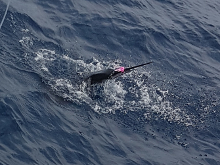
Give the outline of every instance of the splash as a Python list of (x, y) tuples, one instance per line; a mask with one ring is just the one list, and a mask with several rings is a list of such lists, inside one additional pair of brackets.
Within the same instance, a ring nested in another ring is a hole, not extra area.
[[(187, 126), (192, 125), (192, 116), (187, 114), (179, 108), (172, 105), (166, 98), (168, 91), (164, 91), (160, 89), (154, 85), (149, 85), (147, 82), (147, 77), (151, 77), (149, 72), (144, 72), (136, 74), (132, 72), (125, 75), (115, 80), (108, 81), (100, 85), (93, 87), (92, 92), (88, 92), (86, 84), (81, 82), (77, 84), (77, 73), (81, 72), (85, 74), (85, 72), (97, 71), (105, 68), (108, 66), (112, 65), (111, 62), (101, 62), (94, 58), (88, 63), (82, 60), (75, 60), (65, 55), (59, 56), (55, 51), (51, 50), (43, 49), (39, 49), (35, 54), (34, 60), (38, 63), (39, 67), (42, 71), (47, 72), (50, 76), (48, 83), (54, 91), (65, 99), (74, 102), (78, 104), (86, 104), (90, 106), (95, 112), (100, 113), (113, 113), (117, 110), (125, 112), (132, 111), (145, 111), (144, 115), (147, 120), (151, 120), (156, 113), (157, 117), (170, 122), (181, 123)], [(67, 65), (72, 66), (72, 70), (67, 68), (64, 72), (69, 72), (74, 75), (73, 80), (64, 75), (57, 76), (53, 72), (57, 69), (54, 64), (62, 65), (63, 64)], [(113, 66), (117, 66), (117, 64), (113, 64)]]
[[(146, 71), (138, 72), (138, 70), (133, 71), (113, 80), (107, 81), (101, 85), (94, 86), (92, 89), (88, 89), (87, 84), (82, 81), (84, 76), (92, 72), (101, 70), (107, 68), (118, 68), (123, 63), (119, 60), (115, 61), (100, 61), (94, 58), (87, 61), (80, 59), (74, 59), (66, 54), (61, 55), (54, 50), (44, 49), (41, 48), (33, 53), (27, 54), (25, 55), (30, 63), (34, 70), (46, 80), (45, 83), (47, 83), (56, 94), (62, 97), (66, 100), (68, 100), (80, 105), (86, 105), (91, 107), (96, 112), (101, 114), (104, 113), (110, 113), (115, 114), (116, 111), (126, 112), (133, 111), (141, 111), (146, 120), (155, 120), (155, 114), (158, 119), (165, 120), (172, 123), (173, 122), (186, 125), (185, 126), (193, 125), (193, 115), (186, 112), (175, 106), (170, 102), (166, 96), (169, 94), (169, 90), (162, 90), (154, 84), (149, 83), (148, 79), (151, 79), (151, 73)], [(32, 47), (35, 41), (28, 36), (22, 38), (19, 42), (28, 50)]]

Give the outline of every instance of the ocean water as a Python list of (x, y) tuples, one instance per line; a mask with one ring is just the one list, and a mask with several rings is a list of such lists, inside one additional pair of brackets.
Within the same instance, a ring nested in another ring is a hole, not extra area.
[[(0, 165), (23, 165), (27, 164), (50, 165), (82, 164), (109, 165), (220, 165), (220, 11), (220, 2), (216, 0), (189, 0), (183, 1), (173, 0), (63, 0), (11, 0), (0, 31)], [(91, 93), (82, 79), (91, 72), (107, 68), (126, 67), (144, 63), (152, 60), (153, 63), (117, 78), (93, 87)], [(0, 0), (0, 22), (3, 18), (8, 4), (8, 0)]]

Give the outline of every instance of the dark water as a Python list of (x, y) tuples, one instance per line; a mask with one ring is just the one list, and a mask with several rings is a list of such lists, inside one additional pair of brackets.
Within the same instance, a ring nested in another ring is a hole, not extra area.
[[(12, 0), (2, 27), (0, 31), (0, 154), (0, 164), (4, 165), (45, 164), (96, 164), (157, 165), (161, 164), (170, 165), (205, 164), (220, 165), (220, 39), (220, 2), (216, 0), (207, 1), (193, 0), (180, 1), (168, 0), (79, 0), (44, 0), (40, 1)], [(101, 85), (94, 87), (92, 97), (85, 84), (80, 83), (81, 78), (89, 72), (111, 67), (128, 66), (144, 63), (152, 60), (154, 63)], [(0, 0), (0, 20), (2, 19), (8, 2), (7, 0)]]

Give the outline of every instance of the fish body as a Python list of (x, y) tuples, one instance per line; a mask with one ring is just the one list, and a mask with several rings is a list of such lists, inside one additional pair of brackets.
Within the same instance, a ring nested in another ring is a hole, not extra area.
[(107, 80), (115, 78), (121, 75), (129, 72), (138, 67), (140, 67), (151, 63), (153, 62), (150, 62), (146, 63), (139, 65), (127, 68), (121, 67), (120, 67), (116, 69), (108, 69), (102, 70), (95, 72), (91, 73), (85, 80), (86, 81), (88, 81), (90, 85), (92, 85), (102, 83), (106, 81)]

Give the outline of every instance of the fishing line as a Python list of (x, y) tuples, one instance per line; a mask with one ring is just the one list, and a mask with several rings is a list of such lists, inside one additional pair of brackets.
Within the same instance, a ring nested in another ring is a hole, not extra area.
[(8, 2), (5, 13), (4, 14), (3, 18), (0, 25), (0, 31), (1, 29), (1, 28), (5, 19), (7, 13), (10, 3), (11, 0), (8, 0)]

